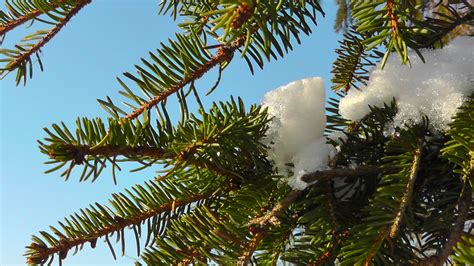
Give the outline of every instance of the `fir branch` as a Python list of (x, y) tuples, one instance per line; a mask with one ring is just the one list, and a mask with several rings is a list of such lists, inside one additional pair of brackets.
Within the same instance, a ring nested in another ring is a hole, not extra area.
[(437, 42), (441, 43), (444, 37), (449, 35), (452, 32), (458, 27), (465, 24), (472, 23), (474, 20), (474, 6), (467, 2), (468, 1), (463, 1), (464, 6), (469, 10), (465, 14), (461, 16), (455, 9), (455, 8), (448, 4), (442, 6), (451, 14), (447, 15), (437, 12), (433, 14), (438, 15), (443, 19), (429, 17), (424, 21), (416, 22), (420, 28), (424, 28), (428, 29), (429, 34), (425, 34), (424, 36), (420, 36), (421, 38), (418, 45), (421, 48), (429, 48), (434, 46)]
[(350, 168), (339, 168), (321, 171), (317, 171), (312, 173), (308, 173), (301, 177), (301, 180), (308, 183), (313, 183), (319, 181), (331, 180), (338, 177), (348, 177), (353, 178), (373, 175), (377, 175), (383, 173), (392, 173), (398, 170), (397, 168), (388, 166), (366, 165), (361, 165), (363, 166), (358, 166), (354, 169)]
[(247, 242), (244, 246), (244, 251), (242, 255), (239, 259), (237, 265), (242, 266), (243, 266), (247, 265), (250, 261), (253, 255), (253, 254), (260, 243), (264, 238), (266, 236), (267, 232), (266, 230), (260, 230), (254, 234), (251, 240)]
[(92, 147), (88, 145), (74, 145), (68, 144), (60, 147), (62, 151), (61, 154), (56, 154), (54, 150), (50, 151), (49, 154), (50, 158), (54, 159), (58, 156), (63, 156), (65, 151), (71, 152), (73, 159), (73, 165), (79, 165), (83, 164), (87, 156), (91, 156), (95, 157), (100, 156), (112, 158), (111, 157), (123, 156), (128, 157), (146, 157), (152, 159), (166, 159), (163, 157), (165, 152), (163, 148), (148, 146), (139, 146), (135, 147), (129, 146), (120, 146), (114, 145), (94, 146)]
[(102, 227), (94, 228), (93, 233), (82, 237), (69, 238), (62, 234), (59, 241), (49, 247), (35, 241), (28, 247), (27, 259), (27, 263), (34, 263), (38, 264), (45, 263), (49, 257), (57, 253), (64, 258), (69, 250), (82, 245), (88, 242), (95, 243), (98, 238), (110, 235), (112, 233), (117, 232), (129, 226), (137, 225), (148, 219), (157, 216), (162, 213), (172, 211), (177, 207), (189, 205), (189, 204), (206, 199), (212, 196), (212, 193), (208, 194), (197, 194), (190, 196), (185, 199), (179, 199), (173, 200), (156, 208), (151, 208), (134, 213), (124, 218), (117, 216), (114, 217), (114, 223)]
[(418, 172), (420, 168), (421, 161), (422, 155), (422, 144), (419, 144), (418, 149), (414, 150), (413, 163), (409, 173), (408, 182), (407, 182), (403, 197), (402, 197), (398, 212), (397, 212), (395, 220), (390, 228), (389, 235), (391, 238), (395, 238), (399, 227), (404, 215), (406, 209), (412, 200), (413, 189)]
[[(13, 20), (7, 22), (0, 26), (0, 36), (4, 35), (11, 30), (12, 30), (18, 26), (22, 25), (22, 24), (43, 14), (43, 10), (35, 9), (37, 10), (33, 10), (28, 13), (21, 16)], [(55, 7), (53, 4), (53, 8)]]
[(303, 190), (292, 190), (278, 203), (268, 212), (264, 215), (260, 217), (258, 217), (254, 219), (249, 222), (249, 225), (255, 225), (262, 228), (270, 224), (273, 219), (276, 218), (282, 213), (293, 203), (303, 195)]
[(277, 219), (281, 215), (287, 210), (289, 206), (295, 202), (304, 194), (304, 190), (292, 190), (278, 203), (268, 212), (263, 216), (254, 218), (247, 224), (249, 228), (253, 235), (251, 239), (243, 245), (243, 253), (239, 258), (238, 265), (247, 265), (251, 259), (256, 249), (268, 233), (269, 227), (277, 223), (274, 219), (275, 217)]
[(48, 32), (39, 42), (34, 45), (29, 49), (25, 51), (21, 54), (13, 61), (9, 63), (5, 66), (5, 70), (11, 71), (19, 67), (25, 63), (30, 57), (32, 55), (36, 53), (60, 31), (70, 20), (73, 16), (77, 14), (80, 10), (93, 0), (80, 0), (69, 12), (66, 16), (62, 19), (50, 30)]
[[(38, 3), (28, 3), (31, 5), (25, 5), (18, 1), (13, 1), (13, 3), (9, 3), (8, 0), (5, 4), (8, 10), (9, 8), (9, 13), (8, 15), (1, 12), (3, 21), (2, 25), (0, 27), (0, 36), (4, 35), (18, 26), (19, 26), (30, 20), (37, 18), (41, 15), (46, 13), (51, 10), (54, 10), (60, 6), (52, 2), (41, 2), (41, 6), (37, 7), (34, 5)], [(20, 9), (22, 10), (15, 10)]]
[(333, 239), (331, 243), (324, 253), (319, 257), (315, 260), (311, 261), (309, 265), (313, 266), (317, 266), (324, 265), (333, 255), (336, 249), (342, 245), (344, 241), (347, 237), (349, 233), (347, 230), (345, 230), (341, 232), (336, 234), (333, 234)]
[(466, 221), (470, 220), (469, 216), (470, 214), (470, 208), (472, 204), (472, 189), (468, 181), (465, 184), (464, 189), (458, 203), (458, 215), (456, 221), (453, 226), (449, 229), (450, 233), (445, 244), (444, 245), (441, 250), (438, 251), (437, 255), (428, 258), (417, 263), (417, 265), (430, 265), (441, 266), (445, 264), (449, 257), (452, 253), (455, 246), (457, 245), (464, 233)]
[[(365, 166), (359, 166), (354, 169), (349, 168), (329, 169), (331, 170), (318, 171), (311, 173), (305, 175), (301, 177), (301, 180), (308, 183), (313, 183), (317, 181), (328, 181), (340, 177), (357, 177), (375, 175), (383, 173), (391, 173), (399, 170), (395, 167), (379, 166), (375, 166), (367, 165)], [(263, 216), (252, 220), (249, 224), (253, 225), (264, 226), (268, 224), (272, 219), (277, 218), (277, 216), (283, 212), (303, 194), (303, 190), (293, 190), (281, 201), (275, 205), (273, 209), (268, 212)]]
[(351, 87), (359, 89), (360, 85), (366, 85), (366, 83), (369, 78), (369, 68), (370, 68), (376, 65), (373, 61), (377, 61), (384, 55), (376, 49), (369, 51), (363, 43), (364, 38), (365, 39), (369, 37), (357, 32), (355, 27), (352, 27), (349, 32), (344, 33), (344, 40), (339, 41), (340, 47), (335, 50), (338, 55), (337, 59), (334, 62), (331, 72), (333, 76), (331, 80), (333, 83), (332, 90), (337, 91), (342, 89), (344, 93), (347, 93)]
[(175, 93), (189, 84), (197, 80), (203, 76), (207, 72), (211, 69), (218, 65), (222, 63), (227, 62), (231, 59), (235, 51), (245, 43), (245, 36), (242, 36), (237, 39), (227, 46), (220, 47), (214, 56), (195, 71), (189, 74), (176, 84), (157, 94), (154, 98), (147, 102), (146, 102), (125, 117), (130, 120), (137, 118), (146, 110), (149, 110), (161, 102), (174, 93)]

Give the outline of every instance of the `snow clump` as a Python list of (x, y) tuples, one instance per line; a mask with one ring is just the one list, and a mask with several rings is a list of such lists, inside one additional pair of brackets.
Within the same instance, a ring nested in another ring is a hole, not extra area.
[(395, 53), (390, 56), (383, 70), (378, 67), (372, 72), (367, 86), (360, 91), (353, 89), (340, 101), (339, 112), (344, 118), (354, 121), (360, 120), (370, 112), (369, 105), (383, 107), (384, 102), (388, 104), (395, 98), (398, 106), (398, 112), (393, 121), (393, 127), (401, 127), (421, 122), (423, 116), (427, 116), (433, 129), (441, 132), (449, 129), (448, 125), (459, 108), (466, 99), (474, 90), (474, 38), (468, 37), (459, 37), (452, 41), (442, 49), (431, 50), (427, 49), (421, 51), (426, 63), (419, 60), (414, 52), (410, 52), (411, 68), (406, 65), (401, 65), (398, 57)]
[[(288, 182), (293, 189), (300, 190), (304, 189), (308, 184), (300, 179), (304, 174), (327, 168), (329, 156), (333, 149), (331, 145), (326, 144), (326, 139), (323, 134), (326, 125), (325, 104), (325, 90), (323, 80), (318, 77), (295, 81), (280, 87), (265, 94), (262, 100), (262, 105), (268, 108), (269, 114), (272, 118), (266, 140), (270, 148), (268, 157), (273, 161), (280, 174), (288, 175), (293, 173)], [(293, 163), (294, 169), (288, 167), (286, 163)]]

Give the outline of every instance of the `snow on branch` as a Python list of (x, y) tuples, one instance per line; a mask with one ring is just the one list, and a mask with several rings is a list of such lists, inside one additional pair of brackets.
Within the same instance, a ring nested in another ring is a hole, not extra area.
[[(474, 91), (474, 39), (469, 37), (459, 37), (441, 49), (427, 49), (421, 51), (425, 62), (418, 60), (411, 60), (411, 66), (401, 65), (395, 55), (388, 59), (386, 66), (382, 69), (378, 67), (372, 72), (367, 86), (357, 90), (352, 89), (341, 101), (339, 112), (346, 119), (358, 121), (371, 111), (369, 106), (383, 107), (384, 103), (389, 103), (395, 98), (398, 108), (398, 112), (393, 121), (393, 128), (420, 123), (425, 115), (428, 118), (433, 129), (437, 131), (443, 131), (450, 129), (448, 125), (459, 108), (470, 94)], [(411, 57), (416, 57), (415, 52), (410, 52)]]
[[(326, 143), (326, 139), (323, 135), (326, 124), (325, 105), (325, 90), (323, 81), (320, 77), (315, 77), (292, 82), (269, 92), (263, 97), (262, 104), (268, 108), (269, 115), (273, 117), (270, 126), (266, 140), (270, 146), (269, 159), (273, 160), (278, 171), (282, 174), (294, 173), (292, 177), (288, 180), (290, 186), (295, 189), (300, 190), (304, 189), (308, 184), (305, 182), (301, 181), (301, 177), (308, 173), (327, 169), (329, 154), (332, 150), (332, 146)], [(288, 167), (288, 163), (294, 164), (294, 170)]]

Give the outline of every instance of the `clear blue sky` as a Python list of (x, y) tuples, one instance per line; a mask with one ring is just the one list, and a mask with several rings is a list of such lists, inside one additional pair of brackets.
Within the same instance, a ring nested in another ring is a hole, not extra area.
[[(157, 15), (158, 0), (97, 0), (82, 10), (43, 50), (43, 61), (46, 72), (35, 71), (33, 80), (29, 80), (26, 87), (15, 87), (14, 74), (0, 81), (0, 113), (1, 117), (0, 134), (1, 221), (0, 226), (0, 265), (24, 265), (23, 248), (30, 243), (30, 236), (41, 230), (47, 230), (49, 225), (57, 225), (57, 221), (93, 202), (105, 203), (111, 194), (153, 177), (153, 171), (134, 173), (119, 172), (117, 187), (113, 183), (110, 171), (105, 171), (95, 183), (79, 183), (77, 173), (66, 182), (56, 172), (47, 175), (43, 173), (47, 168), (43, 163), (48, 159), (39, 152), (36, 140), (45, 136), (42, 128), (61, 121), (71, 125), (77, 117), (107, 117), (106, 112), (101, 109), (95, 100), (108, 95), (117, 100), (121, 100), (117, 92), (120, 87), (114, 78), (126, 71), (132, 71), (134, 65), (139, 63), (139, 58), (147, 56), (148, 51), (154, 50), (178, 29), (170, 18)], [(302, 38), (302, 45), (295, 45), (295, 50), (281, 60), (267, 64), (265, 70), (257, 70), (252, 77), (244, 61), (237, 58), (224, 73), (220, 88), (205, 100), (228, 100), (230, 95), (241, 96), (247, 105), (258, 103), (265, 92), (297, 79), (314, 76), (323, 76), (329, 89), (331, 64), (336, 56), (334, 52), (340, 35), (333, 32), (335, 9), (333, 1), (325, 0), (324, 6), (327, 16), (321, 19), (312, 36)], [(105, 243), (99, 242), (92, 252), (88, 246), (74, 256), (70, 256), (64, 261), (65, 265), (92, 264), (96, 265), (117, 264), (132, 264), (136, 257), (133, 239), (129, 239), (128, 257), (119, 257), (115, 263)], [(21, 36), (16, 32), (8, 35), (3, 45), (7, 48)], [(202, 91), (215, 81), (212, 73), (202, 79)], [(170, 108), (176, 116), (178, 109)]]

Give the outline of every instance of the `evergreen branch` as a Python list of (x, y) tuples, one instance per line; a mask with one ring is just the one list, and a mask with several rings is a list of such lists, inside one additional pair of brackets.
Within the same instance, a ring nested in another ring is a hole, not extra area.
[[(83, 164), (87, 156), (91, 156), (95, 157), (97, 156), (110, 157), (108, 158), (120, 156), (129, 157), (146, 157), (152, 159), (164, 159), (165, 152), (163, 148), (148, 146), (138, 146), (134, 147), (130, 146), (126, 146), (108, 145), (101, 146), (77, 145), (79, 146), (69, 144), (61, 147), (64, 151), (68, 151), (72, 154), (73, 158), (73, 164), (78, 165)], [(63, 153), (57, 154), (53, 151), (50, 151), (49, 154), (50, 158), (54, 159), (58, 156), (64, 155)]]
[(282, 214), (285, 210), (299, 198), (303, 195), (303, 191), (301, 190), (292, 190), (278, 203), (268, 212), (264, 215), (260, 217), (258, 217), (250, 221), (249, 224), (250, 226), (255, 225), (259, 227), (264, 227), (272, 223), (273, 218), (278, 218), (278, 215)]
[[(412, 201), (413, 185), (420, 166), (422, 145), (421, 139), (423, 139), (428, 127), (428, 123), (425, 119), (422, 123), (401, 131), (399, 136), (387, 145), (386, 152), (387, 156), (384, 159), (390, 167), (398, 168), (398, 170), (389, 174), (385, 173), (378, 182), (377, 189), (369, 203), (364, 207), (363, 212), (365, 216), (360, 223), (355, 224), (350, 231), (349, 237), (341, 251), (341, 263), (370, 265), (375, 257), (379, 263), (389, 263), (390, 261), (411, 260), (409, 255), (412, 251), (409, 247), (403, 248), (404, 256), (400, 257), (392, 258), (393, 250), (400, 238), (392, 238), (401, 226), (401, 221), (403, 217), (408, 211), (408, 206)], [(383, 262), (379, 260), (383, 258)]]
[(12, 30), (18, 26), (22, 25), (22, 24), (43, 14), (42, 10), (37, 9), (30, 11), (30, 12), (19, 17), (14, 20), (6, 22), (6, 23), (0, 26), (0, 36), (4, 35), (11, 30)]
[(28, 21), (34, 19), (39, 16), (51, 10), (55, 10), (59, 5), (53, 2), (42, 2), (40, 6), (38, 3), (29, 3), (26, 6), (25, 3), (15, 2), (11, 3), (8, 1), (5, 2), (6, 6), (9, 10), (8, 15), (1, 11), (0, 12), (0, 19), (2, 23), (0, 26), (0, 36), (4, 35), (8, 32)]
[(250, 261), (253, 255), (253, 254), (262, 240), (263, 240), (267, 233), (265, 229), (260, 231), (256, 232), (251, 239), (244, 246), (244, 251), (242, 255), (239, 259), (237, 265), (242, 266), (243, 266), (247, 265)]
[(339, 168), (327, 170), (312, 172), (314, 173), (308, 173), (301, 177), (301, 180), (308, 183), (313, 183), (317, 181), (326, 181), (331, 180), (335, 178), (342, 177), (349, 177), (351, 178), (367, 176), (376, 175), (383, 173), (392, 173), (398, 170), (397, 168), (388, 166), (365, 165), (361, 165), (353, 169), (351, 168)]
[(441, 18), (437, 18), (429, 17), (423, 21), (415, 21), (416, 25), (421, 28), (425, 28), (428, 33), (418, 36), (421, 38), (417, 40), (419, 48), (429, 48), (434, 46), (438, 41), (441, 45), (444, 37), (448, 35), (458, 27), (465, 24), (472, 23), (474, 20), (474, 6), (466, 1), (462, 1), (464, 5), (464, 8), (468, 10), (465, 14), (461, 15), (455, 10), (455, 8), (448, 4), (442, 6), (449, 12), (450, 15), (446, 15), (439, 12), (433, 13)]
[[(313, 183), (317, 181), (329, 181), (335, 178), (346, 177), (354, 178), (355, 177), (371, 176), (376, 175), (383, 173), (390, 173), (399, 170), (395, 167), (379, 166), (375, 166), (367, 165), (365, 166), (359, 166), (354, 169), (348, 168), (333, 169), (321, 171), (317, 171), (312, 173), (308, 173), (301, 177), (301, 180), (308, 183)], [(300, 197), (303, 195), (303, 191), (299, 190), (293, 190), (281, 201), (274, 206), (273, 209), (268, 212), (263, 216), (253, 220), (248, 224), (253, 225), (264, 226), (268, 224), (272, 219), (277, 218), (278, 215), (282, 213), (293, 203)]]
[(81, 9), (93, 0), (80, 0), (62, 20), (45, 35), (43, 39), (42, 39), (28, 50), (23, 53), (19, 56), (13, 61), (6, 65), (6, 70), (11, 71), (17, 68), (25, 62), (31, 55), (37, 52), (63, 28), (69, 21), (72, 17), (78, 13)]
[[(29, 72), (30, 79), (32, 76), (32, 56), (36, 55), (41, 70), (43, 70), (43, 66), (40, 59), (39, 54), (41, 52), (41, 48), (49, 42), (70, 20), (76, 14), (85, 6), (93, 0), (78, 0), (70, 7), (64, 4), (57, 4), (58, 8), (60, 5), (64, 11), (57, 11), (59, 15), (58, 16), (54, 16), (45, 11), (42, 12), (53, 18), (56, 22), (55, 26), (49, 30), (41, 30), (27, 36), (22, 39), (22, 43), (15, 45), (16, 50), (6, 49), (0, 49), (0, 53), (6, 57), (0, 60), (7, 63), (0, 70), (1, 78), (17, 69), (16, 84), (18, 85), (22, 79), (25, 86), (26, 84), (26, 80)], [(29, 42), (33, 40), (39, 40), (33, 44)], [(48, 5), (47, 8), (52, 7)]]
[(341, 232), (336, 234), (333, 234), (332, 241), (328, 248), (326, 249), (322, 255), (315, 260), (314, 260), (309, 264), (312, 266), (316, 266), (323, 265), (332, 257), (334, 257), (334, 252), (342, 245), (344, 241), (347, 237), (349, 233), (349, 231), (345, 230)]
[(82, 215), (71, 216), (72, 222), (66, 219), (67, 225), (60, 223), (65, 233), (63, 233), (51, 226), (52, 231), (57, 235), (58, 239), (45, 232), (40, 233), (49, 244), (49, 246), (38, 237), (33, 237), (33, 243), (28, 248), (26, 254), (28, 263), (44, 264), (48, 258), (59, 253), (60, 259), (64, 259), (71, 248), (80, 247), (89, 241), (94, 248), (97, 239), (108, 236), (117, 231), (117, 233), (130, 226), (138, 226), (146, 220), (166, 212), (171, 212), (178, 208), (207, 199), (213, 196), (215, 192), (203, 194), (190, 194), (186, 193), (178, 198), (166, 200), (159, 193), (155, 184), (150, 183), (152, 186), (147, 185), (149, 190), (147, 191), (138, 186), (132, 203), (124, 194), (114, 195), (114, 200), (110, 202), (115, 207), (116, 213), (107, 208), (97, 204), (97, 208), (91, 205), (87, 210), (81, 211)]
[(278, 217), (284, 213), (289, 207), (292, 204), (303, 195), (304, 191), (300, 190), (292, 190), (278, 203), (268, 212), (264, 215), (260, 217), (256, 217), (247, 223), (253, 235), (252, 238), (243, 245), (243, 252), (238, 261), (237, 265), (247, 265), (251, 259), (255, 251), (261, 242), (267, 234), (270, 226), (278, 224)]
[[(239, 1), (220, 3), (223, 9), (216, 8), (212, 3), (169, 1), (161, 4), (164, 12), (171, 10), (174, 16), (178, 14), (188, 16), (195, 17), (194, 21), (187, 23), (183, 26), (187, 33), (177, 35), (178, 42), (170, 41), (171, 46), (163, 46), (156, 54), (150, 53), (152, 62), (142, 59), (146, 67), (136, 66), (138, 72), (136, 76), (125, 72), (126, 77), (131, 79), (137, 84), (148, 99), (141, 98), (134, 94), (123, 82), (119, 81), (124, 89), (120, 93), (134, 102), (134, 104), (124, 103), (133, 110), (124, 116), (129, 119), (135, 119), (146, 110), (150, 110), (173, 94), (183, 90), (186, 85), (192, 84), (212, 68), (220, 65), (220, 70), (226, 67), (231, 60), (236, 50), (239, 50), (253, 73), (252, 60), (262, 67), (264, 60), (262, 54), (269, 60), (279, 54), (280, 56), (292, 49), (291, 42), (293, 37), (300, 43), (299, 35), (301, 31), (306, 34), (312, 32), (306, 19), (316, 23), (316, 11), (323, 13), (317, 1), (309, 1), (305, 3), (290, 1), (284, 1), (276, 6), (270, 1), (256, 5), (250, 3), (246, 4)], [(119, 108), (111, 103), (100, 101), (106, 110), (112, 113)], [(215, 39), (219, 43), (206, 46), (208, 35)], [(220, 47), (213, 56), (209, 51), (210, 47)], [(185, 110), (184, 96), (180, 98), (180, 103)], [(203, 31), (203, 23), (207, 23), (208, 31)], [(215, 32), (219, 29), (224, 31), (221, 36)]]
[(346, 94), (351, 87), (359, 88), (359, 83), (365, 85), (368, 79), (369, 68), (375, 66), (374, 60), (378, 60), (384, 55), (375, 49), (373, 49), (369, 52), (364, 44), (361, 42), (368, 37), (357, 32), (354, 27), (348, 32), (344, 33), (344, 37), (343, 41), (339, 41), (340, 47), (334, 51), (339, 55), (333, 64), (333, 68), (330, 72), (334, 75), (331, 80), (333, 83), (332, 89), (336, 91), (342, 89)]
[[(229, 260), (240, 251), (240, 239), (245, 238), (245, 232), (240, 229), (232, 220), (222, 216), (218, 211), (203, 205), (194, 209), (192, 213), (180, 217), (171, 221), (166, 234), (156, 239), (154, 246), (147, 248), (142, 257), (146, 263), (150, 265), (163, 264), (172, 264), (196, 260), (196, 259), (205, 264), (208, 258), (213, 261)], [(223, 254), (220, 257), (219, 253)]]
[(231, 176), (236, 180), (241, 179), (245, 176), (249, 178), (258, 171), (264, 172), (268, 170), (267, 160), (260, 158), (265, 151), (265, 147), (260, 142), (267, 129), (267, 114), (260, 107), (252, 106), (248, 112), (241, 100), (237, 102), (233, 99), (227, 103), (214, 104), (211, 110), (207, 112), (200, 110), (202, 117), (199, 118), (193, 115), (186, 121), (173, 128), (166, 129), (161, 125), (172, 123), (157, 123), (157, 127), (152, 127), (147, 119), (143, 124), (138, 120), (133, 120), (124, 119), (120, 120), (108, 119), (108, 126), (101, 120), (77, 119), (77, 127), (73, 135), (64, 123), (60, 126), (53, 123), (52, 130), (45, 129), (48, 135), (44, 142), (40, 142), (40, 150), (52, 159), (48, 164), (56, 164), (48, 172), (61, 169), (70, 161), (69, 167), (63, 174), (68, 178), (74, 165), (85, 164), (80, 180), (85, 180), (94, 174), (94, 181), (108, 161), (112, 163), (113, 167), (117, 167), (116, 158), (128, 161), (132, 160), (141, 162), (145, 168), (159, 162), (168, 165), (194, 165), (201, 168), (208, 168), (213, 171), (227, 176)]
[(414, 185), (420, 167), (422, 155), (422, 144), (420, 144), (414, 152), (413, 161), (409, 174), (408, 180), (404, 194), (401, 200), (400, 206), (395, 219), (390, 229), (389, 234), (390, 238), (395, 238), (402, 219), (403, 219), (404, 214), (408, 205), (412, 201), (412, 197)]
[(440, 266), (444, 265), (453, 252), (454, 248), (458, 243), (461, 239), (464, 233), (465, 228), (465, 224), (469, 219), (470, 209), (472, 202), (472, 189), (469, 183), (470, 182), (466, 182), (461, 196), (458, 203), (458, 215), (456, 220), (453, 226), (449, 229), (450, 233), (445, 244), (444, 245), (441, 250), (439, 250), (437, 255), (428, 258), (417, 263), (417, 265), (431, 265)]
[(125, 117), (130, 120), (137, 118), (141, 114), (146, 110), (150, 110), (159, 103), (161, 102), (174, 93), (200, 78), (207, 72), (214, 67), (222, 63), (228, 62), (232, 57), (235, 51), (241, 46), (245, 43), (245, 37), (240, 37), (228, 46), (221, 47), (211, 59), (206, 62), (195, 71), (186, 76), (180, 81), (173, 86), (166, 89), (159, 93), (150, 100), (143, 104)]

